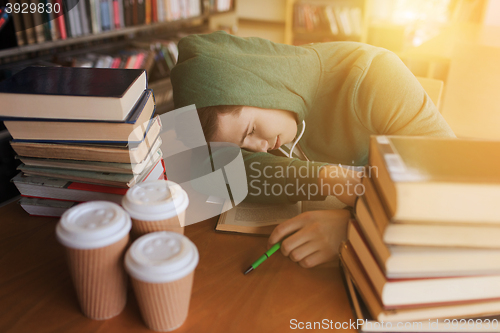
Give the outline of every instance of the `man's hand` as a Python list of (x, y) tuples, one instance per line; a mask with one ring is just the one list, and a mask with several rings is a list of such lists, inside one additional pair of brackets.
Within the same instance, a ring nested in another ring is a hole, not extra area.
[(353, 207), (358, 193), (363, 193), (362, 188), (355, 187), (361, 183), (362, 172), (356, 171), (336, 165), (326, 165), (320, 169), (318, 181), (318, 185), (323, 192), (325, 188), (329, 193), (322, 192), (328, 195), (335, 195), (340, 201), (349, 206)]
[(339, 246), (342, 241), (346, 239), (346, 229), (347, 223), (350, 217), (350, 213), (346, 210), (338, 209), (340, 210), (327, 210), (306, 212), (299, 215), (278, 225), (271, 234), (268, 243), (268, 247), (282, 240), (281, 251), (284, 255), (289, 257), (292, 261), (297, 262), (303, 267), (308, 268), (334, 260), (337, 256)]

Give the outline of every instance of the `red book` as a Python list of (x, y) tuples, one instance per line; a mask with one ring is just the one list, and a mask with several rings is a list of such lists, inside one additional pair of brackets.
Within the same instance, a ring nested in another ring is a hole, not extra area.
[(152, 18), (152, 22), (158, 22), (158, 17), (157, 4), (157, 0), (152, 0)]
[(114, 24), (117, 29), (121, 27), (120, 22), (120, 12), (119, 7), (118, 0), (113, 0), (114, 16)]
[(111, 68), (119, 68), (120, 62), (121, 62), (121, 58), (119, 57), (115, 57), (113, 60), (112, 65), (111, 63)]
[(142, 53), (137, 54), (134, 66), (132, 67), (135, 69), (141, 69), (145, 58), (145, 53), (141, 52)]
[[(66, 39), (67, 37), (65, 22), (63, 14), (59, 15), (58, 15), (56, 19), (57, 23), (57, 26), (60, 33), (60, 38), (62, 39)], [(58, 4), (62, 11), (63, 6), (62, 1), (63, 0), (54, 0), (54, 4)]]

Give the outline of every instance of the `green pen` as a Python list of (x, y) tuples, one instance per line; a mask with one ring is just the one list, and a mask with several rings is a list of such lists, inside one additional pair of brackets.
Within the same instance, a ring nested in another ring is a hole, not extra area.
[(280, 248), (281, 244), (281, 242), (274, 244), (268, 251), (267, 251), (248, 268), (244, 273), (245, 275), (257, 268), (257, 267), (274, 253)]

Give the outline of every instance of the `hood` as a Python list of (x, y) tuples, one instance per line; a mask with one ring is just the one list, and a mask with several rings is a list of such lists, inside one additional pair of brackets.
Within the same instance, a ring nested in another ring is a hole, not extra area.
[(296, 113), (300, 124), (312, 106), (321, 76), (320, 62), (315, 50), (307, 47), (299, 47), (280, 44), (256, 37), (246, 38), (237, 37), (221, 31), (209, 34), (188, 36), (179, 41), (179, 59), (171, 74), (175, 108), (195, 104), (197, 108), (220, 105), (242, 105), (262, 108), (288, 110)]

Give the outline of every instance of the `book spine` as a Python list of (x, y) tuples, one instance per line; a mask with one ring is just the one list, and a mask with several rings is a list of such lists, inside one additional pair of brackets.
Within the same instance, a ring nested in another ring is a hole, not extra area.
[(24, 28), (21, 15), (22, 14), (13, 12), (12, 14), (16, 37), (17, 43), (18, 46), (22, 46), (26, 44), (26, 41), (24, 33)]
[(94, 34), (100, 33), (101, 31), (101, 21), (100, 4), (99, 0), (89, 0), (90, 9), (92, 25), (92, 30)]
[(138, 9), (139, 5), (138, 1), (140, 0), (131, 0), (132, 6), (132, 19), (133, 25), (137, 25), (139, 24)]
[[(54, 40), (52, 31), (53, 29), (53, 22), (51, 19), (50, 13), (48, 11), (44, 11), (41, 13), (42, 23), (42, 24), (46, 41), (49, 41)], [(41, 2), (43, 4), (43, 8), (48, 8), (48, 4), (50, 3), (50, 0), (40, 0), (40, 4)]]
[(85, 10), (85, 16), (84, 18), (86, 22), (88, 28), (89, 34), (92, 34), (93, 32), (92, 15), (92, 11), (90, 5), (90, 0), (79, 0), (85, 2), (84, 6)]
[(156, 0), (150, 0), (151, 2), (151, 22), (158, 22), (158, 10), (157, 5), (158, 1)]
[(75, 27), (77, 31), (77, 36), (80, 36), (84, 34), (83, 31), (83, 23), (81, 19), (81, 8), (80, 4), (83, 4), (83, 0), (79, 0), (78, 5), (77, 3), (73, 9), (73, 14), (75, 22)]
[(135, 66), (136, 57), (137, 59), (136, 55), (132, 55), (128, 58), (127, 63), (125, 68), (128, 69), (133, 69), (134, 64)]
[(142, 66), (145, 58), (145, 54), (146, 53), (142, 52), (138, 54), (136, 58), (135, 63), (133, 67), (135, 69), (140, 69)]
[(114, 11), (114, 4), (113, 0), (107, 0), (108, 4), (109, 16), (108, 20), (109, 24), (109, 28), (110, 30), (114, 30), (115, 28), (115, 23), (114, 18), (115, 20)]
[(86, 35), (90, 34), (90, 29), (89, 24), (87, 18), (88, 17), (86, 9), (85, 0), (79, 0), (78, 4), (77, 5), (79, 8), (79, 14), (80, 14), (79, 18), (81, 25), (82, 35)]
[(158, 22), (162, 22), (165, 21), (164, 3), (164, 1), (162, 0), (156, 0), (157, 4), (157, 18)]
[(26, 37), (27, 44), (35, 44), (36, 42), (35, 31), (33, 25), (33, 19), (30, 13), (23, 13), (22, 16), (25, 29)]
[(152, 1), (150, 0), (144, 0), (145, 12), (145, 19), (144, 23), (146, 24), (150, 24), (151, 22), (151, 7)]
[(71, 25), (70, 19), (71, 15), (68, 4), (68, 0), (62, 0), (62, 1), (64, 5), (64, 14), (63, 16), (65, 24), (66, 32), (67, 37), (69, 38), (73, 37), (74, 32)]
[[(33, 24), (34, 29), (37, 43), (41, 43), (45, 42), (45, 38), (44, 31), (42, 24), (42, 20), (41, 13), (40, 14), (37, 9), (32, 14)], [(35, 8), (38, 9), (39, 0), (31, 0), (31, 4), (35, 6)]]
[(123, 0), (124, 19), (125, 26), (127, 27), (132, 25), (132, 8), (133, 2), (132, 0), (132, 4), (130, 0)]
[(57, 4), (60, 9), (60, 11), (56, 18), (56, 24), (59, 31), (60, 39), (64, 40), (65, 39), (67, 38), (67, 34), (64, 16), (65, 15), (63, 11), (63, 4), (62, 0), (54, 0), (54, 4)]
[(120, 24), (120, 28), (124, 28), (126, 26), (125, 23), (125, 22), (124, 3), (128, 0), (118, 0), (118, 8)]
[(51, 10), (49, 14), (48, 12), (48, 18), (50, 26), (50, 32), (51, 40), (55, 41), (56, 40), (60, 39), (60, 35), (59, 31), (57, 27), (57, 20), (56, 15), (54, 12), (54, 5), (55, 1), (47, 0), (46, 1), (47, 5), (51, 4), (52, 8), (52, 12)]
[(165, 20), (167, 21), (171, 21), (172, 19), (171, 2), (171, 0), (164, 0), (165, 16)]
[(108, 0), (100, 0), (100, 5), (101, 23), (101, 27), (102, 31), (105, 31), (110, 30), (109, 21), (109, 13)]
[(138, 23), (139, 25), (143, 25), (145, 22), (145, 0), (138, 0)]
[(72, 37), (76, 37), (81, 35), (81, 29), (79, 17), (80, 16), (79, 12), (78, 7), (76, 4), (69, 12), (70, 13), (70, 17), (69, 18), (71, 27)]
[(114, 0), (112, 1), (113, 7), (113, 22), (115, 30), (120, 28), (120, 14), (119, 3), (118, 5), (119, 0)]

